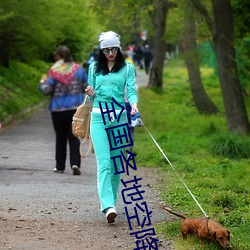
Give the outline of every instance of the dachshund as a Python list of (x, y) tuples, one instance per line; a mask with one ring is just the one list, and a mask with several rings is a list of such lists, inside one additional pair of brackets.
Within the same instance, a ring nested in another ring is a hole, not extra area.
[(205, 240), (218, 242), (223, 248), (224, 249), (231, 249), (229, 242), (230, 240), (230, 233), (228, 229), (222, 227), (220, 223), (209, 218), (188, 218), (184, 215), (174, 212), (166, 207), (161, 207), (165, 210), (174, 215), (183, 219), (183, 222), (181, 228), (182, 235), (183, 239), (187, 239), (187, 235), (190, 234), (196, 235), (199, 238), (201, 242)]

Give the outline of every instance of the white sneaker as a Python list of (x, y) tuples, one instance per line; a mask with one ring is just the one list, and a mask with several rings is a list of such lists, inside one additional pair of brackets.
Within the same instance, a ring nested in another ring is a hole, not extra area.
[(57, 168), (55, 168), (52, 170), (56, 173), (63, 173), (65, 172), (61, 170), (57, 170)]
[(114, 223), (115, 221), (116, 215), (117, 217), (117, 212), (115, 208), (108, 208), (106, 212), (106, 216), (108, 223)]
[(79, 167), (75, 165), (72, 166), (73, 174), (74, 175), (81, 175), (81, 172)]

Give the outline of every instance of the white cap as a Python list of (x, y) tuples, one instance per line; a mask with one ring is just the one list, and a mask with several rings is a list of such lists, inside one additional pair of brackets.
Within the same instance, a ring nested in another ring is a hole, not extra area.
[(104, 32), (100, 34), (99, 39), (100, 45), (100, 49), (102, 49), (112, 47), (119, 47), (120, 49), (120, 36), (116, 33), (112, 31), (107, 31), (109, 32)]

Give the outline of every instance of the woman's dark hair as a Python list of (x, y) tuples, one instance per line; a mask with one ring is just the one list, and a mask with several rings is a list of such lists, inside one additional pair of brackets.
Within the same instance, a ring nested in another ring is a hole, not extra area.
[[(109, 71), (107, 63), (107, 59), (105, 55), (103, 53), (101, 49), (98, 57), (96, 65), (96, 72), (104, 75), (109, 74)], [(117, 54), (117, 55), (115, 59), (115, 64), (112, 70), (114, 72), (118, 72), (121, 68), (125, 66), (125, 60), (119, 48)]]
[(73, 59), (71, 55), (71, 53), (68, 47), (64, 45), (62, 45), (58, 47), (54, 53), (54, 55), (55, 59), (59, 57), (59, 58), (64, 60), (64, 62), (69, 62), (73, 61)]

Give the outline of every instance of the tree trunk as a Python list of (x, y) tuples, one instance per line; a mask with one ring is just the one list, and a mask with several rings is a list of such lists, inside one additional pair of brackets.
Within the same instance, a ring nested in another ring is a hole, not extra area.
[(217, 61), (218, 67), (218, 73), (221, 85), (226, 117), (229, 131), (234, 132), (238, 134), (246, 134), (250, 133), (250, 126), (249, 122), (242, 89), (239, 79), (237, 68), (235, 50), (234, 46), (233, 27), (233, 20), (232, 9), (230, 4), (230, 0), (212, 0), (213, 8), (215, 19), (215, 26), (216, 32), (214, 36), (214, 42)]
[(155, 87), (162, 89), (163, 87), (163, 79), (162, 81), (164, 64), (166, 49), (166, 44), (164, 40), (165, 29), (166, 25), (166, 20), (168, 8), (168, 1), (166, 0), (157, 0), (156, 12), (155, 21), (155, 34), (153, 46), (153, 57), (152, 66), (150, 70), (148, 88)]
[(186, 61), (188, 72), (190, 85), (193, 98), (197, 108), (200, 113), (206, 113), (210, 114), (219, 112), (216, 106), (211, 100), (207, 94), (202, 83), (200, 72), (200, 58), (196, 46), (196, 37), (195, 18), (189, 14), (193, 11), (192, 6), (187, 6), (186, 18), (185, 19), (185, 49)]
[(212, 33), (218, 68), (218, 73), (221, 87), (227, 122), (228, 130), (233, 133), (242, 134), (250, 134), (250, 125), (244, 99), (243, 91), (240, 84), (237, 68), (234, 44), (233, 19), (232, 8), (229, 0), (212, 0), (215, 24), (211, 18), (204, 4), (199, 0), (191, 0), (194, 5), (204, 17), (211, 32)]

